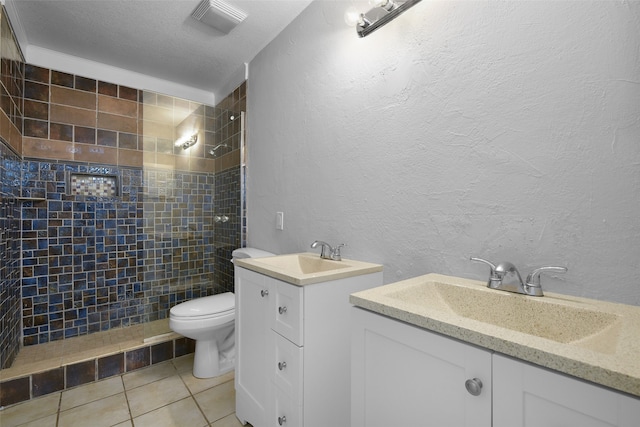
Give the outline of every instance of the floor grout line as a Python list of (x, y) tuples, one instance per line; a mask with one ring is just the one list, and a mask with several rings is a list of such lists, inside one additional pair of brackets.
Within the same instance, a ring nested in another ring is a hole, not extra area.
[(200, 412), (209, 426), (212, 424), (206, 415), (195, 397), (195, 396), (189, 387), (180, 373), (178, 373), (178, 375), (183, 383), (187, 389), (191, 397), (194, 401)]
[(61, 410), (62, 400), (62, 392), (60, 392), (58, 402), (58, 404), (56, 416), (56, 421), (55, 423), (56, 427), (59, 425), (60, 414)]
[(119, 376), (121, 379), (125, 400), (127, 404), (127, 408), (129, 413), (129, 419), (131, 423), (132, 427), (134, 424), (133, 419), (133, 415), (131, 411), (131, 407), (127, 393), (127, 390), (126, 385), (124, 379), (124, 375)]

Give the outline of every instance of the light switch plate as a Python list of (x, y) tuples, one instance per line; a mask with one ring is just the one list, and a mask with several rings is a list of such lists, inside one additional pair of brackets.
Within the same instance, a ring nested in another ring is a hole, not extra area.
[(284, 216), (283, 212), (276, 212), (276, 229), (279, 230), (283, 230), (284, 228)]

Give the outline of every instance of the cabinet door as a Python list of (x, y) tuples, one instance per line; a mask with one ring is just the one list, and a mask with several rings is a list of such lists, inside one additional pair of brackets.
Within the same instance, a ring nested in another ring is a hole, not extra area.
[(302, 404), (303, 388), (303, 355), (304, 349), (297, 346), (285, 338), (272, 331), (270, 333), (275, 337), (269, 368), (274, 383), (297, 404)]
[[(282, 390), (272, 383), (270, 393), (272, 397), (272, 402), (270, 410), (268, 422), (265, 424), (269, 427), (303, 427), (303, 406), (295, 403), (293, 399)], [(330, 427), (334, 426), (326, 426)]]
[(272, 281), (275, 290), (274, 323), (274, 330), (298, 346), (303, 346), (303, 287), (293, 285), (273, 279), (267, 279)]
[(500, 355), (495, 354), (493, 358), (494, 388), (494, 427), (526, 426), (531, 427), (563, 427), (570, 426), (593, 427), (637, 427), (640, 423), (640, 399), (635, 398), (576, 379)]
[[(405, 323), (354, 307), (352, 311), (352, 427), (422, 426), (427, 427), (474, 427), (491, 426), (491, 353), (486, 351)], [(466, 389), (464, 381), (476, 378), (483, 382), (479, 396), (472, 396)]]
[(269, 376), (267, 352), (273, 340), (272, 333), (270, 329), (270, 301), (273, 297), (274, 292), (269, 281), (264, 276), (242, 268), (235, 267), (236, 322), (236, 344), (237, 348), (235, 381), (236, 389), (236, 415), (243, 423), (248, 422), (255, 426), (265, 426), (266, 418), (265, 410), (267, 405)]

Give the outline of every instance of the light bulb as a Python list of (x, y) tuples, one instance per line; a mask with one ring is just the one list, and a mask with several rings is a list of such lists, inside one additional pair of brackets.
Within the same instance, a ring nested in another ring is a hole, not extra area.
[(345, 13), (344, 17), (346, 24), (350, 26), (354, 26), (358, 25), (362, 27), (365, 27), (371, 24), (371, 22), (364, 14), (357, 11), (354, 7), (350, 7)]
[(353, 7), (350, 7), (345, 11), (344, 18), (346, 24), (353, 27), (357, 25), (360, 19), (360, 15), (361, 15), (356, 8), (352, 6)]
[(396, 7), (397, 6), (394, 2), (393, 0), (369, 0), (369, 4), (373, 7), (380, 7), (386, 10), (386, 11), (390, 11)]

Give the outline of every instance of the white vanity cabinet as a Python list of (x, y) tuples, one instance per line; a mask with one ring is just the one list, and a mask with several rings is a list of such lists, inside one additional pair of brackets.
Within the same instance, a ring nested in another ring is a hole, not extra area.
[(236, 266), (235, 271), (236, 315), (236, 415), (243, 424), (248, 422), (255, 427), (271, 426), (306, 427), (348, 426), (350, 422), (350, 310), (349, 295), (354, 292), (382, 285), (382, 273), (378, 272), (300, 286), (291, 284), (254, 271)]
[(640, 426), (640, 399), (617, 392), (558, 373), (507, 357), (496, 353), (493, 357), (493, 427), (529, 426), (534, 427), (569, 426), (594, 427), (635, 427)]
[[(541, 427), (605, 426), (636, 427), (640, 425), (640, 399), (517, 360), (393, 319), (354, 306), (352, 313), (352, 427), (364, 427), (412, 425), (440, 427), (446, 426)], [(478, 396), (470, 395), (465, 386), (465, 381), (478, 379), (483, 383)]]
[[(426, 426), (441, 427), (491, 427), (491, 352), (429, 332), (423, 329), (358, 308), (352, 308), (352, 427)], [(475, 379), (483, 382), (478, 397), (467, 392), (464, 382)]]

